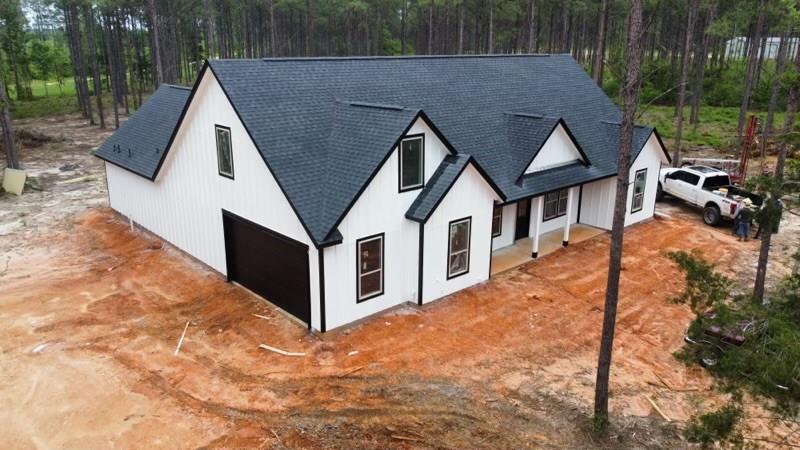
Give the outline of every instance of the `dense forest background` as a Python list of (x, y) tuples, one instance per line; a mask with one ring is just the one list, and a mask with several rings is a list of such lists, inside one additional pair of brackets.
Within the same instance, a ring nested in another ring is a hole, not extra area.
[[(74, 108), (105, 126), (98, 110), (130, 111), (136, 109), (147, 94), (162, 83), (192, 84), (205, 58), (223, 58), (520, 53), (570, 53), (612, 97), (617, 97), (627, 28), (628, 2), (617, 0), (105, 0), (5, 0), (0, 3), (0, 73), (15, 116), (21, 117)], [(797, 47), (800, 31), (796, 0), (649, 0), (645, 2), (643, 85), (639, 100), (642, 105), (687, 105), (687, 120), (696, 126), (702, 107), (738, 107), (738, 131), (748, 110), (785, 110), (789, 88), (796, 81)], [(50, 100), (32, 108), (26, 102), (53, 97), (70, 100)], [(737, 38), (734, 51), (726, 51), (726, 42)]]

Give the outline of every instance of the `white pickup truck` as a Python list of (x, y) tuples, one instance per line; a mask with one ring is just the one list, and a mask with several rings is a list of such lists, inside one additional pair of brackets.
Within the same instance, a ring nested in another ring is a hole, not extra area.
[(711, 167), (697, 165), (678, 168), (664, 168), (660, 172), (656, 199), (660, 201), (667, 194), (703, 209), (703, 219), (706, 224), (714, 226), (719, 224), (723, 218), (734, 219), (739, 212), (739, 202), (745, 198), (750, 198), (754, 205), (760, 205), (763, 201), (760, 196), (736, 187), (731, 184), (729, 175), (725, 172)]

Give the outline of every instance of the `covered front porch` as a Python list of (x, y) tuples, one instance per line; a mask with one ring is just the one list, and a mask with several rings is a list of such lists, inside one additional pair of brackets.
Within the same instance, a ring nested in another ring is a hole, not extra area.
[(572, 244), (592, 238), (610, 229), (610, 217), (613, 210), (613, 201), (614, 179), (608, 179), (560, 189), (537, 196), (520, 200), (496, 207), (494, 218), (491, 275), (502, 272)]
[[(518, 240), (513, 244), (497, 250), (492, 253), (491, 276), (508, 270), (532, 260), (532, 256), (533, 238), (524, 238)], [(554, 230), (541, 235), (539, 238), (539, 249), (538, 256), (539, 258), (560, 249), (565, 248), (563, 244), (563, 231), (559, 230)], [(584, 224), (573, 224), (571, 228), (570, 237), (570, 243), (575, 243), (587, 240), (606, 232), (605, 230)]]

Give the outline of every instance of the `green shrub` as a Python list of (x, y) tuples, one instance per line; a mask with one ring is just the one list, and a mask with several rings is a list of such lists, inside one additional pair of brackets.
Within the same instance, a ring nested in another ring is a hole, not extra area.
[(743, 437), (738, 433), (733, 433), (743, 414), (742, 410), (736, 404), (729, 404), (716, 411), (693, 417), (684, 433), (687, 440), (694, 443), (699, 443), (706, 447), (716, 442), (729, 442), (734, 443), (741, 442)]
[[(674, 300), (678, 302), (691, 305), (697, 316), (686, 333), (695, 343), (689, 342), (676, 356), (679, 360), (704, 364), (711, 373), (723, 381), (731, 389), (744, 388), (755, 394), (774, 399), (779, 410), (789, 413), (797, 412), (800, 405), (800, 274), (787, 277), (773, 294), (769, 304), (760, 304), (747, 297), (741, 297), (728, 301), (732, 281), (715, 272), (713, 264), (705, 261), (699, 253), (671, 252), (668, 256), (676, 261), (686, 276), (687, 286)], [(744, 342), (740, 346), (725, 342), (718, 336), (707, 332), (712, 327), (718, 327), (724, 334), (744, 337)], [(713, 308), (714, 314), (709, 316), (702, 313), (709, 307)]]
[(667, 252), (667, 256), (675, 262), (686, 277), (686, 288), (671, 300), (676, 303), (688, 304), (698, 316), (713, 306), (719, 304), (730, 296), (731, 280), (715, 271), (715, 266), (704, 259), (701, 252), (692, 249), (692, 252), (680, 251)]

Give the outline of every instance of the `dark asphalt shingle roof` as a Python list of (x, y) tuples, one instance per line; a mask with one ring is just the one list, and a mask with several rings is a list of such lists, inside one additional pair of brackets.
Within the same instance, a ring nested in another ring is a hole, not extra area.
[(191, 91), (189, 88), (164, 84), (142, 105), (142, 107), (134, 114), (111, 136), (99, 147), (95, 154), (100, 158), (127, 169), (137, 174), (150, 179), (154, 179), (161, 160), (169, 143)]
[[(319, 244), (336, 240), (336, 227), (404, 132), (418, 115), (426, 119), (458, 154), (471, 155), (493, 185), (501, 191), (506, 202), (616, 174), (616, 165), (620, 111), (569, 55), (494, 55), (453, 57), (380, 57), (211, 60), (209, 65), (252, 138), (312, 238)], [(558, 119), (562, 120), (590, 164), (575, 164), (519, 177)], [(423, 203), (435, 199), (437, 190), (455, 167), (444, 167), (432, 187), (425, 189), (413, 217), (425, 210)], [(100, 156), (148, 176), (150, 165), (141, 167), (108, 152), (110, 139), (101, 149)], [(638, 126), (633, 157), (653, 129)], [(124, 147), (131, 145), (131, 137), (121, 129), (113, 139)], [(461, 157), (452, 164), (465, 164)]]
[(422, 191), (416, 198), (406, 213), (407, 218), (420, 222), (425, 222), (427, 220), (466, 167), (471, 162), (471, 157), (463, 154), (446, 156), (442, 162), (428, 181)]
[[(323, 195), (300, 184), (286, 186), (287, 192), (291, 191), (300, 204), (307, 204), (316, 200), (317, 204), (314, 218), (307, 223), (314, 236), (326, 237), (341, 214), (348, 206), (362, 186), (366, 184), (373, 171), (388, 155), (390, 150), (413, 123), (420, 111), (398, 107), (369, 106), (364, 104), (336, 101), (329, 124), (329, 134), (325, 142), (326, 154), (317, 156), (310, 164), (316, 167), (322, 185), (326, 187)], [(268, 155), (277, 159), (272, 164), (291, 164), (292, 160)], [(274, 153), (279, 154), (281, 149), (277, 147)]]

